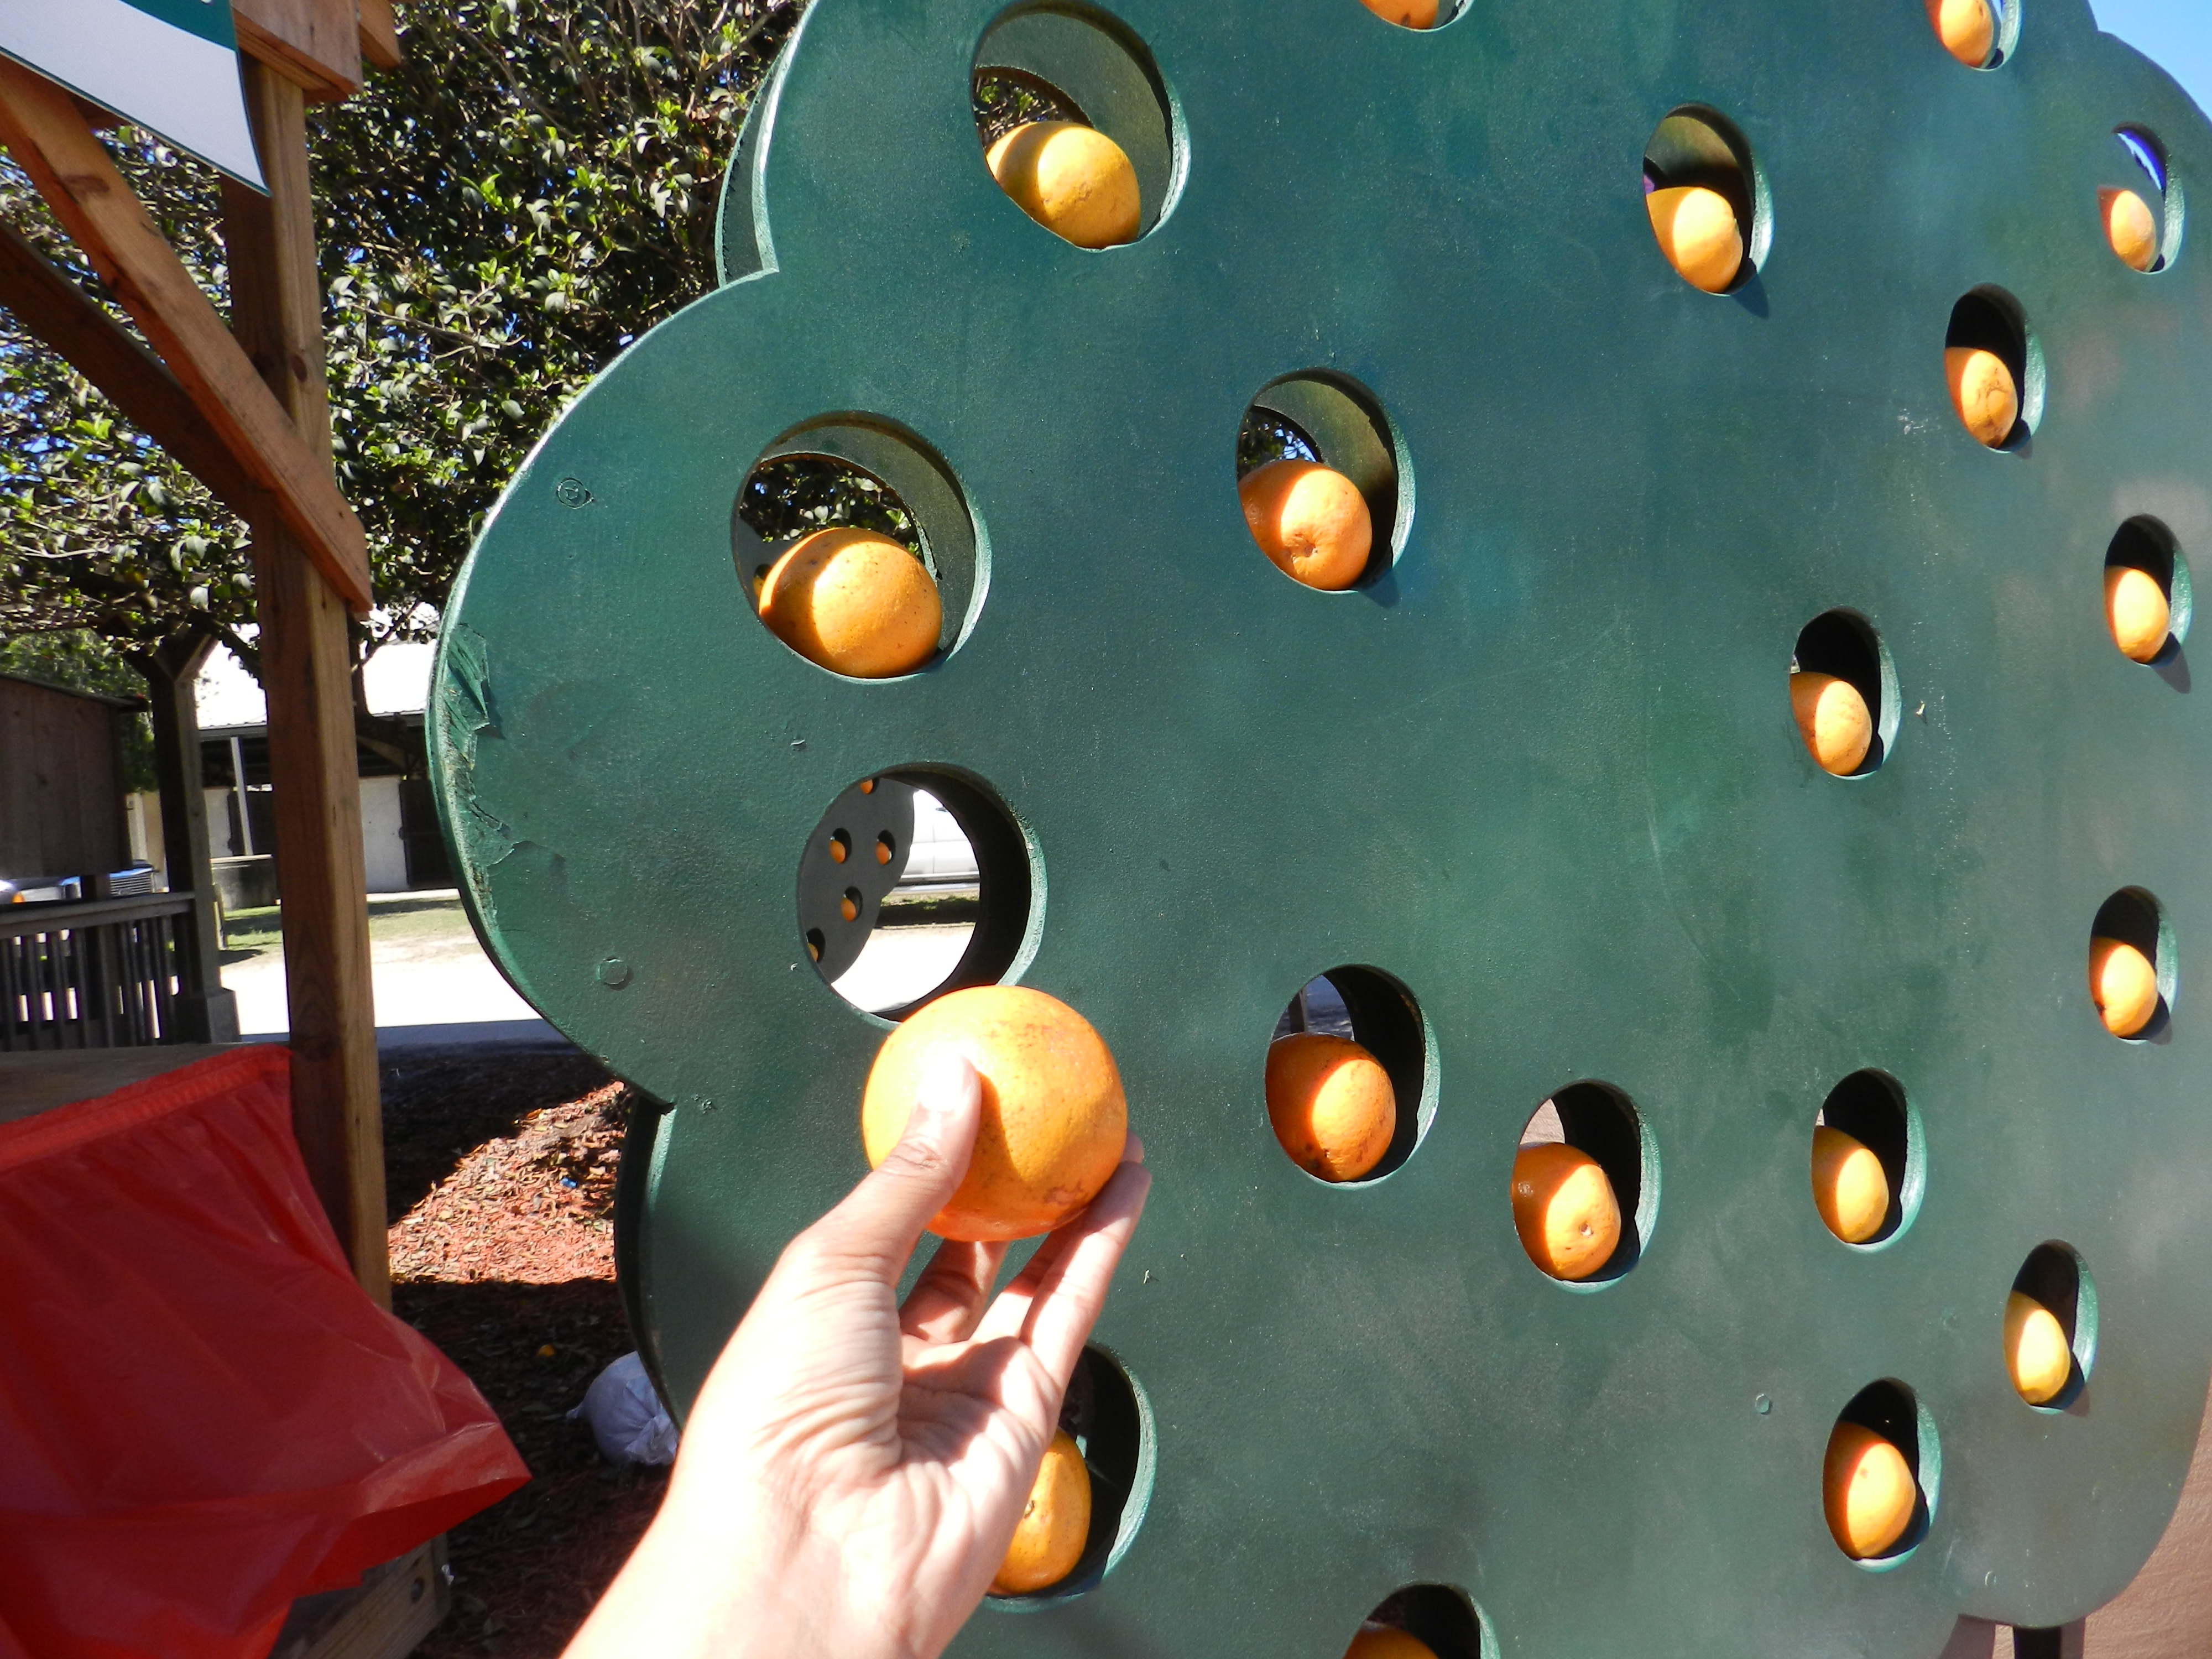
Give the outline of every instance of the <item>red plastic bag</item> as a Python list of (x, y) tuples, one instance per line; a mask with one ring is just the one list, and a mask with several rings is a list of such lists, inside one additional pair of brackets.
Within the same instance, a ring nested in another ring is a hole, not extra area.
[(402, 1553), (516, 1488), (529, 1476), (494, 1414), (466, 1377), (418, 1333), (376, 1306), (357, 1286), (304, 1170), (290, 1127), (288, 1050), (259, 1045), (219, 1055), (145, 1084), (0, 1127), (0, 1659), (264, 1659), (294, 1597), (353, 1584), (365, 1568)]

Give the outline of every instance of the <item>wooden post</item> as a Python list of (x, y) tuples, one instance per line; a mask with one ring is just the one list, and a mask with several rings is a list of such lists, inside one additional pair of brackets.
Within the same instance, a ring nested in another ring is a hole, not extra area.
[(183, 1041), (195, 1043), (235, 1042), (240, 1035), (235, 995), (220, 983), (221, 941), (211, 871), (195, 696), (195, 680), (216, 642), (210, 635), (192, 633), (174, 636), (138, 661), (148, 683), (161, 806), (164, 860), (172, 890), (190, 889), (196, 902), (179, 927), (184, 984), (176, 1005)]
[[(276, 514), (253, 526), (261, 676), (266, 696), (289, 1015), (295, 1133), (310, 1175), (365, 1290), (389, 1306), (383, 1159), (350, 668), (348, 607)], [(326, 469), (331, 450), (303, 96), (300, 88), (251, 60), (240, 65), (269, 197), (226, 183), (223, 202), (234, 333)]]

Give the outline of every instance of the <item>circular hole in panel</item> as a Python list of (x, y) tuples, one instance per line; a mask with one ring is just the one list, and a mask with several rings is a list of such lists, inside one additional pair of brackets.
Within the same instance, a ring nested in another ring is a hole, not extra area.
[(2022, 0), (1926, 0), (1928, 18), (1940, 44), (1960, 64), (1975, 70), (1993, 70), (2007, 60), (2017, 48)]
[[(1865, 1388), (1844, 1407), (1831, 1434), (1823, 1461), (1821, 1499), (1837, 1547), (1863, 1567), (1877, 1571), (1896, 1566), (1910, 1557), (1927, 1534), (1939, 1494), (1942, 1455), (1933, 1420), (1910, 1389), (1894, 1379), (1883, 1379)], [(1846, 1518), (1843, 1498), (1854, 1484), (1861, 1485), (1856, 1516), (1863, 1522), (1887, 1522), (1878, 1531), (1863, 1534), (1863, 1549), (1853, 1549), (1839, 1523)], [(1873, 1442), (1886, 1443), (1902, 1460), (1903, 1468), (1893, 1482), (1881, 1477), (1898, 1469), (1896, 1464), (1876, 1446), (1872, 1452), (1873, 1469), (1859, 1484), (1848, 1480), (1854, 1464)]]
[(2155, 665), (2171, 660), (2185, 641), (2194, 607), (2188, 565), (2171, 530), (2155, 518), (2139, 516), (2124, 522), (2108, 546), (2103, 569), (2106, 628), (2117, 647), (2133, 662)]
[(1139, 240), (1166, 216), (1182, 183), (1181, 121), (1149, 50), (1120, 21), (1093, 7), (1043, 0), (1006, 11), (983, 34), (971, 69), (971, 100), (986, 165), (1006, 193), (1036, 222), (1080, 247), (1105, 248)]
[(2097, 1309), (2094, 1285), (2077, 1250), (2059, 1241), (2046, 1241), (2030, 1253), (2008, 1291), (2003, 1324), (2005, 1360), (2009, 1381), (2025, 1401), (2036, 1409), (2057, 1413), (2070, 1409), (2082, 1396), (2095, 1356)]
[(1022, 1595), (990, 1595), (986, 1604), (1006, 1612), (1033, 1611), (1060, 1604), (1093, 1589), (1118, 1565), (1141, 1527), (1152, 1493), (1157, 1462), (1157, 1436), (1152, 1408), (1141, 1386), (1109, 1351), (1095, 1344), (1086, 1347), (1073, 1374), (1062, 1406), (1059, 1426), (1078, 1442), (1090, 1480), (1091, 1520), (1084, 1549), (1068, 1576), (1049, 1587)]
[[(1405, 544), (1413, 514), (1413, 472), (1402, 439), (1373, 394), (1355, 381), (1329, 371), (1312, 370), (1282, 377), (1264, 387), (1248, 406), (1237, 436), (1237, 468), (1240, 506), (1260, 550), (1285, 574), (1308, 586), (1334, 592), (1364, 586), (1390, 569)], [(1358, 561), (1355, 526), (1359, 506), (1364, 508), (1367, 548), (1364, 562)], [(1339, 477), (1300, 479), (1297, 470), (1317, 466)]]
[(1708, 293), (1727, 294), (1753, 278), (1771, 246), (1771, 215), (1767, 187), (1747, 140), (1735, 125), (1713, 109), (1692, 106), (1677, 109), (1660, 123), (1646, 146), (1643, 165), (1643, 184), (1648, 215), (1660, 250), (1685, 281)]
[[(1291, 1000), (1274, 1027), (1263, 1070), (1263, 1101), (1283, 1150), (1311, 1175), (1331, 1184), (1360, 1186), (1380, 1181), (1404, 1164), (1428, 1132), (1436, 1112), (1437, 1066), (1432, 1036), (1412, 994), (1395, 978), (1373, 967), (1346, 964), (1310, 979)], [(1364, 1062), (1340, 1045), (1356, 1043), (1388, 1078), (1390, 1107), (1389, 1139), (1380, 1152), (1356, 1151), (1373, 1101)], [(1321, 1118), (1336, 1131), (1315, 1137), (1304, 1107), (1316, 1072), (1332, 1073), (1347, 1059), (1354, 1062), (1335, 1076), (1331, 1092), (1322, 1095)], [(1334, 1152), (1338, 1166), (1353, 1172), (1328, 1176), (1322, 1145)]]
[[(1817, 1115), (1812, 1164), (1816, 1209), (1826, 1224), (1841, 1241), (1863, 1250), (1881, 1248), (1908, 1227), (1917, 1211), (1924, 1185), (1925, 1141), (1919, 1116), (1895, 1078), (1871, 1067), (1851, 1073), (1833, 1086)], [(1869, 1152), (1880, 1170), (1879, 1182), (1871, 1179), (1863, 1160)], [(1856, 1146), (1839, 1142), (1820, 1131), (1831, 1131)]]
[[(883, 773), (847, 789), (832, 804), (801, 854), (798, 879), (798, 925), (817, 971), (837, 994), (862, 1012), (897, 1021), (945, 991), (1006, 980), (1033, 939), (1042, 888), (1030, 842), (1003, 804), (978, 780), (939, 769), (915, 769)], [(847, 846), (878, 848), (878, 856), (834, 857), (842, 835)]]
[(2156, 898), (2144, 889), (2130, 886), (2114, 893), (2101, 905), (2093, 923), (2089, 962), (2091, 1003), (2107, 1031), (2125, 1042), (2162, 1042), (2170, 1030), (2172, 1004), (2178, 990), (2178, 961), (2172, 927)]
[(1467, 0), (1361, 0), (1370, 12), (1395, 26), (1417, 32), (1437, 29), (1456, 20), (1465, 9)]
[(1841, 777), (1863, 777), (1878, 769), (1887, 759), (1899, 731), (1900, 699), (1893, 664), (1879, 633), (1864, 616), (1841, 607), (1822, 613), (1800, 630), (1789, 669), (1791, 711), (1807, 752), (1823, 769)]
[[(953, 652), (972, 629), (988, 587), (988, 546), (956, 477), (937, 454), (909, 431), (871, 417), (840, 415), (809, 423), (781, 437), (758, 457), (740, 489), (730, 520), (733, 562), (748, 596), (769, 633), (802, 656), (848, 678), (884, 678), (922, 668)], [(795, 586), (787, 586), (773, 621), (763, 609), (764, 586), (779, 560), (811, 535), (841, 529), (868, 532), (920, 562), (921, 582), (880, 550), (876, 568), (901, 596), (889, 622), (872, 628), (866, 606), (817, 612)], [(924, 624), (929, 603), (939, 611), (933, 640)]]
[[(1516, 1152), (1511, 1190), (1516, 1228), (1532, 1264), (1570, 1290), (1595, 1290), (1622, 1277), (1635, 1266), (1651, 1237), (1658, 1206), (1659, 1174), (1656, 1142), (1628, 1095), (1607, 1083), (1583, 1080), (1559, 1090), (1535, 1111), (1524, 1127)], [(1600, 1258), (1607, 1236), (1592, 1164), (1612, 1201), (1611, 1249)]]
[[(1418, 1583), (1395, 1589), (1367, 1615), (1347, 1650), (1345, 1659), (1422, 1659), (1423, 1650), (1431, 1659), (1498, 1659), (1499, 1648), (1490, 1621), (1462, 1589), (1439, 1583)], [(1409, 1637), (1419, 1648), (1408, 1644)]]
[(1970, 435), (1990, 449), (2021, 450), (2039, 422), (2045, 404), (2045, 379), (2044, 356), (2015, 299), (2001, 289), (1984, 285), (1962, 296), (1954, 305), (1945, 337), (1944, 368), (1954, 411)]
[(2100, 221), (2109, 248), (2122, 263), (2137, 272), (2153, 274), (2171, 267), (2180, 250), (2185, 216), (2185, 196), (2163, 143), (2146, 128), (2122, 125), (2113, 134), (2119, 151), (2099, 191)]

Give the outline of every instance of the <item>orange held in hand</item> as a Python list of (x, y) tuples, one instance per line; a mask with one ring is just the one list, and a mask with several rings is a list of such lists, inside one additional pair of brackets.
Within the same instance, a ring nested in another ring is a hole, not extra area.
[(1390, 1626), (1364, 1625), (1349, 1648), (1344, 1659), (1437, 1659), (1432, 1649), (1409, 1632)]
[(1512, 1204), (1515, 1224), (1524, 1249), (1540, 1268), (1554, 1278), (1572, 1281), (1586, 1279), (1604, 1267), (1618, 1245), (1622, 1224), (1617, 1200), (1604, 1170), (1588, 1154), (1565, 1144), (1550, 1143), (1522, 1147), (1514, 1161)]
[(1329, 1182), (1355, 1181), (1368, 1174), (1389, 1152), (1396, 1127), (1395, 1094), (1388, 1073), (1367, 1049), (1351, 1039), (1306, 1032), (1274, 1040), (1267, 1055), (1265, 1081), (1269, 1115), (1277, 1137), (1292, 1160), (1310, 1173)]
[(989, 147), (986, 164), (1006, 193), (1036, 222), (1079, 247), (1100, 249), (1135, 240), (1140, 224), (1140, 193), (1135, 172), (1126, 153), (1107, 134), (1076, 123), (1049, 121), (1024, 124), (1008, 131)]
[(2001, 447), (2008, 439), (2019, 418), (2018, 389), (2011, 369), (1997, 354), (1979, 348), (1949, 347), (1945, 353), (1947, 375), (1955, 410), (1972, 435), (1986, 447)]
[(2118, 648), (2130, 660), (2145, 664), (2154, 661), (2164, 649), (2171, 625), (2170, 606), (2166, 592), (2148, 572), (2129, 567), (2108, 566), (2104, 575), (2107, 625)]
[(2100, 210), (2108, 242), (2121, 261), (2137, 272), (2148, 272), (2156, 265), (2159, 256), (2159, 234), (2157, 223), (2149, 206), (2134, 191), (2103, 187), (2100, 191)]
[(902, 1135), (928, 1063), (940, 1051), (963, 1055), (980, 1074), (982, 1118), (968, 1173), (930, 1228), (944, 1239), (1003, 1242), (1050, 1231), (1070, 1219), (1095, 1197), (1121, 1162), (1127, 1135), (1126, 1097), (1113, 1056), (1097, 1031), (1072, 1008), (1042, 992), (1011, 985), (962, 989), (940, 997), (910, 1016), (885, 1039), (866, 1085), (861, 1115), (864, 1144), (871, 1165), (879, 1165)]
[(1979, 69), (1987, 64), (1996, 43), (1996, 20), (1988, 0), (1926, 0), (1929, 21), (1943, 46), (1957, 60), (1971, 68)]
[(1911, 1521), (1917, 1498), (1917, 1483), (1904, 1455), (1890, 1441), (1856, 1423), (1838, 1423), (1826, 1449), (1824, 1470), (1825, 1509), (1829, 1528), (1839, 1547), (1856, 1560), (1877, 1556), (1891, 1549), (1904, 1535)]
[(1426, 29), (1435, 26), (1438, 11), (1437, 0), (1363, 0), (1370, 10), (1389, 21), (1409, 28)]
[(805, 658), (833, 672), (858, 678), (889, 678), (917, 669), (935, 653), (942, 622), (942, 608), (935, 581), (921, 562), (907, 549), (875, 531), (836, 526), (807, 535), (778, 557), (759, 586), (758, 612), (771, 631)]
[(1356, 583), (1367, 568), (1372, 544), (1372, 520), (1364, 497), (1348, 477), (1316, 463), (1285, 458), (1256, 467), (1239, 482), (1239, 497), (1249, 528), (1263, 552), (1284, 572), (1308, 586), (1338, 592)]
[(1792, 710), (1805, 744), (1823, 769), (1835, 775), (1848, 776), (1858, 771), (1870, 749), (1874, 734), (1873, 720), (1863, 696), (1849, 681), (1820, 673), (1796, 670), (1790, 676)]
[(2021, 1291), (2014, 1291), (2008, 1296), (2003, 1324), (2004, 1346), (2008, 1371), (2014, 1388), (2030, 1404), (2042, 1405), (2062, 1393), (2071, 1377), (2073, 1354), (2063, 1326), (2049, 1310)]
[(1034, 1486), (1007, 1552), (990, 1588), (998, 1595), (1023, 1595), (1046, 1589), (1065, 1579), (1079, 1562), (1088, 1538), (1091, 1511), (1091, 1491), (1089, 1473), (1075, 1441), (1065, 1430), (1057, 1431), (1044, 1456)]
[(1662, 252), (1689, 283), (1709, 293), (1723, 293), (1735, 282), (1742, 265), (1745, 245), (1734, 208), (1725, 197), (1702, 185), (1656, 189), (1645, 195), (1647, 211)]
[(1890, 1199), (1889, 1182), (1879, 1158), (1862, 1142), (1842, 1131), (1823, 1125), (1814, 1127), (1812, 1175), (1816, 1208), (1829, 1230), (1845, 1243), (1862, 1243), (1875, 1237), (1887, 1218)]
[(2092, 997), (2107, 1031), (2118, 1037), (2132, 1037), (2145, 1028), (2155, 1013), (2160, 994), (2155, 969), (2150, 959), (2135, 946), (2110, 938), (2092, 938), (2089, 963), (2089, 981)]

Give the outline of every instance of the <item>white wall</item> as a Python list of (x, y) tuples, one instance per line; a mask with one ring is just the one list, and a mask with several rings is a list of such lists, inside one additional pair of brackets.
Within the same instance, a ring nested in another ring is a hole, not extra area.
[(125, 817), (131, 854), (134, 860), (149, 863), (166, 876), (166, 866), (158, 793), (136, 792), (125, 796)]
[(360, 780), (362, 819), (367, 891), (374, 894), (407, 890), (404, 845), (402, 836), (398, 779), (389, 777), (376, 777)]

